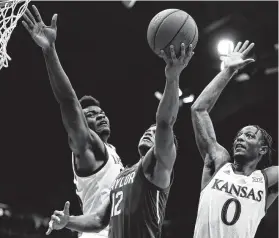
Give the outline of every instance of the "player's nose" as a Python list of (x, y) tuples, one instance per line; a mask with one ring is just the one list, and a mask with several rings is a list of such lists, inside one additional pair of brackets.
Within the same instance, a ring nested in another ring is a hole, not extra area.
[(105, 118), (105, 115), (101, 113), (97, 115), (99, 116), (96, 117), (96, 120), (101, 120)]
[(244, 141), (243, 134), (241, 135), (236, 138), (236, 142), (243, 142)]

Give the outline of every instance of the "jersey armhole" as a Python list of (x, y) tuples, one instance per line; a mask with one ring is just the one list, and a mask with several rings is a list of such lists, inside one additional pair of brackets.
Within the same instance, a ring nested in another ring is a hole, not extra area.
[(268, 178), (265, 171), (263, 170), (261, 170), (261, 172), (263, 175), (265, 182), (265, 208), (264, 209), (266, 214), (267, 210), (267, 204), (268, 190)]
[(204, 192), (204, 190), (212, 180), (215, 176), (225, 165), (229, 164), (229, 162), (224, 163), (222, 166), (221, 166), (214, 172), (212, 176), (209, 180), (207, 184), (201, 189), (200, 194), (203, 190)]
[(86, 178), (96, 174), (106, 165), (109, 159), (109, 156), (107, 148), (105, 144), (106, 143), (102, 143), (104, 144), (105, 152), (105, 159), (103, 164), (97, 169), (90, 173), (86, 174), (82, 174), (77, 171), (75, 161), (75, 156), (73, 152), (72, 154), (73, 168), (75, 175), (81, 178)]
[[(174, 169), (172, 170), (171, 175), (170, 182), (169, 186), (165, 188), (161, 188), (159, 187), (154, 184), (147, 178), (146, 177), (144, 173), (142, 164), (142, 160), (141, 159), (138, 170), (139, 175), (143, 181), (143, 183), (147, 184), (151, 189), (155, 189), (156, 191), (165, 192), (163, 193), (168, 193), (173, 183), (174, 179)], [(154, 146), (152, 149), (151, 155), (153, 158), (151, 159), (156, 159), (154, 153)]]

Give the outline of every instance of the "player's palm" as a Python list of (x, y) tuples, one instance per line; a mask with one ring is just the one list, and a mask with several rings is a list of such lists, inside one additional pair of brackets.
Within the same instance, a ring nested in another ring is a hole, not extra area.
[(56, 39), (56, 34), (57, 36), (56, 29), (57, 28), (48, 27), (41, 23), (37, 23), (32, 30), (32, 34), (31, 35), (34, 40), (41, 48), (45, 49), (49, 47)]
[(51, 219), (49, 223), (49, 227), (46, 233), (48, 236), (52, 231), (53, 230), (59, 230), (64, 228), (68, 224), (70, 216), (69, 213), (70, 203), (68, 202), (66, 202), (64, 206), (64, 207), (63, 211), (54, 211), (53, 216), (52, 214)]
[(221, 55), (221, 59), (224, 63), (224, 68), (230, 68), (234, 70), (239, 70), (241, 69), (250, 63), (254, 62), (254, 59), (248, 58), (249, 59), (244, 59), (246, 56), (250, 51), (253, 47), (254, 45), (252, 42), (248, 47), (249, 41), (245, 41), (241, 48), (241, 44), (243, 43), (239, 42), (237, 45), (233, 51), (234, 52), (229, 52), (229, 54), (222, 56)]
[(185, 50), (185, 46), (183, 42), (181, 45), (181, 56), (178, 58), (177, 58), (175, 53), (174, 48), (171, 44), (170, 48), (171, 58), (168, 58), (163, 50), (161, 52), (160, 57), (163, 58), (166, 63), (165, 74), (167, 79), (179, 76), (183, 70), (188, 64), (193, 55), (192, 49), (192, 45), (189, 46), (189, 48), (186, 53)]
[(34, 16), (28, 8), (23, 16), (25, 20), (25, 21), (22, 22), (24, 26), (30, 34), (31, 36), (34, 40), (41, 48), (46, 49), (51, 46), (52, 42), (53, 44), (56, 39), (57, 33), (57, 14), (54, 14), (52, 18), (51, 24), (50, 26), (46, 26), (43, 21), (39, 12), (37, 8), (33, 5), (32, 8), (33, 6)]

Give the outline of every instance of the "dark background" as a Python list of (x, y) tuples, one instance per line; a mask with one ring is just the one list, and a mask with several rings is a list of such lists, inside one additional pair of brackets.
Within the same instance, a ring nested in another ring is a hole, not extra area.
[[(192, 60), (181, 76), (180, 88), (192, 93), (197, 97), (201, 91), (219, 71), (220, 65), (216, 48), (217, 41), (225, 37), (232, 39), (236, 43), (247, 39), (256, 43), (251, 55), (257, 61), (245, 69), (252, 79), (241, 83), (232, 80), (224, 91), (211, 114), (219, 143), (230, 149), (233, 137), (240, 128), (248, 124), (258, 124), (269, 132), (274, 141), (273, 147), (277, 150), (278, 136), (278, 73), (267, 75), (263, 72), (268, 68), (278, 67), (277, 52), (274, 47), (278, 40), (278, 2), (137, 2), (132, 9), (128, 9), (120, 2), (35, 2), (46, 24), (50, 24), (51, 16), (58, 12), (58, 33), (56, 47), (64, 69), (69, 77), (78, 96), (90, 94), (99, 99), (111, 122), (112, 132), (110, 141), (116, 148), (125, 165), (135, 163), (139, 158), (137, 151), (137, 143), (142, 134), (155, 120), (155, 113), (159, 102), (154, 96), (155, 91), (163, 91), (165, 81), (164, 70), (164, 62), (155, 55), (148, 46), (146, 38), (147, 27), (152, 17), (160, 11), (169, 8), (177, 8), (188, 12), (195, 20), (199, 29), (199, 40)], [(47, 219), (54, 209), (62, 209), (66, 200), (71, 201), (71, 210), (73, 214), (80, 214), (79, 204), (74, 190), (71, 162), (71, 153), (67, 143), (67, 135), (63, 127), (59, 108), (51, 90), (41, 50), (33, 41), (19, 22), (8, 44), (8, 52), (12, 59), (9, 63), (9, 67), (1, 69), (0, 102), (1, 159), (0, 188), (0, 202), (9, 205), (13, 215), (7, 220), (0, 220), (1, 237), (9, 237), (26, 234), (33, 237), (40, 237), (46, 230)], [(174, 130), (179, 141), (179, 153), (175, 167), (175, 181), (172, 188), (167, 208), (164, 237), (192, 237), (198, 204), (201, 175), (203, 164), (195, 143), (190, 117), (190, 104), (184, 104), (180, 109), (179, 116)], [(274, 238), (278, 236), (278, 209), (277, 200), (269, 209), (258, 230), (256, 237)], [(70, 232), (66, 231), (53, 232), (53, 236), (68, 237)], [(273, 159), (277, 165), (277, 151)], [(12, 226), (8, 220), (14, 221)]]

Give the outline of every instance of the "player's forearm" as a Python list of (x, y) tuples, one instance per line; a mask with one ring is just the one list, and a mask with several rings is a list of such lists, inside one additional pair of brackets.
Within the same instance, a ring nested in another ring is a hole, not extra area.
[(192, 106), (192, 110), (202, 111), (203, 110), (210, 112), (211, 110), (215, 104), (221, 93), (228, 83), (234, 74), (236, 72), (230, 69), (224, 69), (209, 83), (196, 100), (194, 104)]
[(157, 124), (163, 123), (164, 124), (172, 126), (176, 120), (179, 108), (179, 76), (176, 76), (178, 77), (171, 80), (166, 80), (166, 83), (163, 95), (158, 107), (156, 115), (156, 120)]
[(65, 100), (72, 100), (77, 99), (76, 95), (68, 78), (62, 67), (55, 48), (55, 47), (54, 43), (52, 46), (45, 50), (43, 52), (49, 77), (49, 78), (53, 92), (56, 98), (59, 103), (64, 101)]
[(98, 232), (106, 227), (107, 226), (103, 223), (101, 218), (95, 214), (91, 214), (87, 215), (75, 216), (70, 216), (70, 218), (68, 224), (67, 223), (66, 228), (80, 232)]

